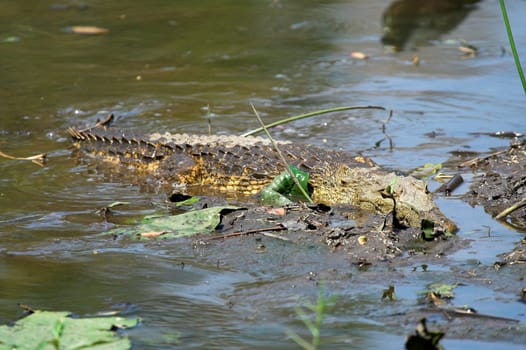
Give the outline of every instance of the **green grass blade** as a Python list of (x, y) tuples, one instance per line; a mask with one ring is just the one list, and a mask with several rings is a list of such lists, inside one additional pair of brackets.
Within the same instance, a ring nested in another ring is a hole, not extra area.
[[(308, 113), (295, 116), (281, 120), (265, 125), (266, 128), (270, 128), (279, 125), (285, 124), (294, 121), (314, 116), (329, 113), (340, 111), (348, 110), (361, 109), (374, 109), (385, 110), (385, 108), (380, 106), (345, 106), (341, 107), (337, 107), (328, 109), (320, 110)], [(263, 127), (255, 129), (241, 135), (244, 137), (253, 135), (264, 131)]]
[(515, 44), (511, 28), (507, 14), (507, 10), (506, 9), (504, 0), (499, 0), (500, 5), (508, 37), (512, 51), (516, 67), (520, 77), (524, 92), (526, 95), (526, 81), (519, 58)]

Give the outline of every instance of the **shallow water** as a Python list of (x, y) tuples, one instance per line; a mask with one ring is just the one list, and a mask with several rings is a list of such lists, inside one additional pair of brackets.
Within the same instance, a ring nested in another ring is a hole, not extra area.
[[(472, 244), (441, 262), (432, 261), (427, 274), (412, 274), (413, 264), (394, 273), (385, 265), (362, 271), (348, 264), (344, 258), (317, 246), (296, 246), (265, 238), (266, 253), (257, 254), (259, 242), (254, 237), (195, 249), (189, 241), (153, 243), (113, 241), (97, 235), (113, 226), (94, 214), (97, 209), (116, 201), (132, 201), (133, 205), (119, 209), (115, 223), (163, 211), (164, 193), (153, 193), (105, 176), (95, 168), (73, 161), (64, 130), (67, 126), (89, 124), (111, 112), (118, 116), (117, 126), (133, 130), (207, 132), (209, 118), (214, 132), (239, 134), (258, 126), (248, 102), (253, 102), (266, 123), (309, 111), (345, 105), (382, 105), (395, 111), (385, 130), (394, 146), (383, 140), (381, 126), (388, 113), (368, 110), (330, 114), (297, 122), (272, 131), (275, 137), (306, 142), (367, 154), (384, 166), (406, 171), (427, 163), (446, 162), (454, 151), (483, 151), (508, 144), (508, 140), (472, 134), (476, 132), (523, 131), (524, 97), (511, 56), (497, 1), (484, 0), (457, 25), (444, 33), (425, 28), (412, 34), (402, 51), (394, 53), (383, 49), (381, 18), (390, 1), (222, 1), (159, 1), (11, 2), (2, 5), (0, 16), (0, 100), (0, 151), (19, 156), (48, 152), (48, 164), (42, 168), (27, 162), (0, 159), (0, 322), (5, 323), (21, 315), (16, 304), (87, 314), (112, 308), (115, 304), (132, 303), (130, 314), (143, 317), (143, 324), (129, 333), (137, 348), (293, 348), (283, 331), (287, 328), (308, 335), (293, 307), (315, 301), (319, 281), (326, 281), (328, 294), (338, 296), (338, 308), (328, 314), (322, 336), (324, 348), (401, 348), (412, 325), (394, 325), (385, 317), (415, 307), (419, 292), (430, 282), (460, 283), (455, 304), (467, 304), (482, 312), (526, 321), (523, 304), (517, 302), (522, 270), (516, 268), (492, 274), (492, 264), (500, 253), (510, 250), (524, 236), (495, 222), (479, 208), (471, 208), (456, 197), (440, 199), (441, 209), (461, 226), (460, 235)], [(468, 335), (445, 336), (446, 349), (512, 347), (513, 340), (501, 335), (479, 341)], [(508, 7), (518, 47), (525, 47), (526, 30), (521, 15), (526, 9), (525, 1), (514, 1)], [(91, 36), (73, 35), (71, 26), (92, 25), (110, 29), (108, 34)], [(399, 301), (391, 306), (379, 300), (387, 285), (394, 284)], [(467, 58), (457, 49), (460, 39), (478, 47), (478, 56)], [(370, 54), (368, 61), (350, 58), (353, 50)], [(482, 271), (479, 279), (467, 274), (476, 268)], [(418, 67), (410, 63), (415, 54), (421, 59)]]

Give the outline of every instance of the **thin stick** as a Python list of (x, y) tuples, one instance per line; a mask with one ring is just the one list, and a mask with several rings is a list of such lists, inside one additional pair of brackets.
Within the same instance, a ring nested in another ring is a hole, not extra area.
[(385, 108), (380, 106), (342, 106), (344, 107), (339, 107), (316, 111), (308, 113), (295, 116), (274, 122), (259, 128), (252, 130), (241, 135), (244, 137), (256, 134), (264, 131), (264, 127), (269, 128), (279, 125), (285, 124), (294, 121), (318, 115), (334, 112), (347, 110), (362, 109), (374, 109), (385, 110)]
[(207, 107), (207, 111), (208, 127), (208, 135), (211, 136), (212, 134), (212, 126), (210, 110), (210, 104), (208, 104)]
[(266, 134), (270, 141), (273, 147), (276, 151), (279, 157), (283, 163), (289, 175), (302, 194), (308, 201), (310, 203), (314, 203), (313, 201), (305, 190), (301, 185), (298, 180), (292, 172), (288, 163), (274, 140), (259, 115), (254, 105), (251, 102), (250, 104), (254, 112), (256, 117), (261, 125), (263, 130)]
[(499, 213), (495, 218), (496, 219), (501, 219), (512, 213), (517, 210), (525, 206), (526, 206), (526, 198), (524, 198), (518, 202), (514, 204), (508, 208)]
[(239, 231), (224, 235), (211, 237), (207, 239), (207, 241), (214, 240), (224, 239), (239, 236), (247, 235), (252, 234), (263, 233), (267, 231), (278, 231), (287, 230), (284, 226), (280, 224), (272, 227), (255, 229), (244, 231)]
[(483, 157), (476, 157), (467, 161), (464, 162), (458, 165), (459, 168), (476, 166), (480, 163), (489, 159), (492, 157), (508, 152), (508, 149), (505, 150), (497, 151)]

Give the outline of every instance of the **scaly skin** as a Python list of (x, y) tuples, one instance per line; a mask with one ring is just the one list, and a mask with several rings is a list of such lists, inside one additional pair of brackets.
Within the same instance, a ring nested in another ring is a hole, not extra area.
[[(186, 185), (187, 187), (246, 195), (256, 194), (284, 170), (282, 162), (268, 140), (260, 137), (216, 136), (158, 133), (138, 137), (120, 132), (109, 131), (100, 127), (85, 130), (67, 129), (76, 148), (97, 158), (134, 168), (136, 172), (164, 183)], [(387, 214), (393, 210), (393, 199), (385, 196), (385, 190), (389, 185), (393, 187), (398, 220), (412, 227), (420, 227), (422, 219), (432, 220), (440, 229), (456, 232), (456, 226), (441, 213), (434, 202), (425, 182), (409, 176), (401, 176), (382, 170), (371, 159), (304, 144), (278, 141), (278, 146), (288, 162), (302, 170), (309, 172), (313, 190), (312, 197), (315, 202), (331, 205), (348, 204)]]

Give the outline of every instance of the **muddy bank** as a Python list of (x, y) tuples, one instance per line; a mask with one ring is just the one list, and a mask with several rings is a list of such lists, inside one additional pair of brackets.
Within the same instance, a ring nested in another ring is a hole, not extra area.
[[(245, 210), (241, 213), (235, 212), (227, 214), (223, 219), (220, 233), (212, 237), (213, 241), (222, 238), (228, 240), (236, 239), (240, 236), (250, 236), (254, 234), (262, 234), (279, 240), (283, 240), (296, 244), (302, 244), (309, 242), (315, 245), (325, 246), (329, 251), (342, 255), (353, 264), (360, 265), (368, 265), (380, 262), (392, 262), (404, 256), (440, 256), (455, 251), (463, 246), (462, 239), (452, 235), (447, 236), (440, 232), (430, 239), (424, 239), (422, 230), (418, 228), (404, 227), (398, 227), (393, 224), (392, 214), (385, 215), (372, 213), (356, 207), (349, 206), (328, 207), (324, 206), (295, 205), (283, 208), (255, 207)], [(204, 237), (204, 241), (209, 242), (210, 238)]]
[[(475, 180), (470, 191), (465, 195), (465, 200), (472, 205), (483, 205), (487, 213), (495, 217), (506, 209), (526, 198), (526, 175), (523, 173), (526, 168), (526, 139), (522, 138), (513, 140), (508, 148), (502, 150), (498, 150), (486, 156), (480, 156), (461, 164), (464, 168), (471, 167), (476, 175)], [(502, 218), (517, 229), (522, 231), (526, 231), (526, 208), (523, 206), (507, 215)]]
[[(464, 198), (471, 206), (482, 205), (489, 215), (520, 232), (526, 232), (526, 177), (525, 173), (526, 165), (526, 139), (522, 137), (512, 139), (509, 147), (495, 151), (487, 155), (474, 158), (461, 164), (462, 168), (471, 168), (475, 175), (473, 184)], [(523, 239), (512, 252), (502, 255), (497, 264), (501, 265), (511, 263), (526, 263), (526, 241)]]

